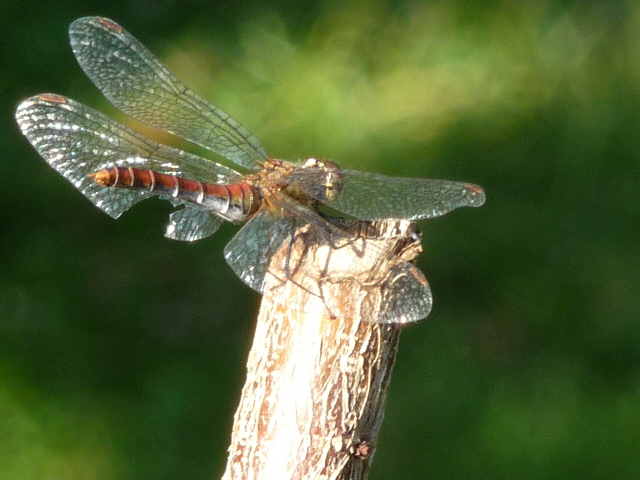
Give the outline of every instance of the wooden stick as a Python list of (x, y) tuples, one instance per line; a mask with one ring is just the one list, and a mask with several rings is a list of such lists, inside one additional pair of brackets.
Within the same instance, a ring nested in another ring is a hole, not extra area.
[[(287, 273), (280, 271), (268, 277), (252, 348), (247, 363), (247, 378), (235, 417), (227, 468), (222, 480), (365, 479), (371, 463), (383, 417), (390, 377), (398, 346), (400, 326), (365, 321), (378, 316), (378, 312), (365, 311), (369, 308), (385, 308), (378, 302), (370, 301), (373, 281), (367, 284), (366, 301), (360, 301), (359, 291), (363, 286), (353, 286), (353, 276), (334, 275), (335, 271), (343, 272), (350, 255), (352, 264), (365, 269), (385, 264), (390, 252), (395, 252), (402, 261), (411, 261), (420, 251), (420, 239), (409, 221), (388, 220), (380, 222), (360, 222), (359, 233), (366, 230), (373, 237), (362, 244), (367, 251), (339, 248), (340, 254), (329, 262), (319, 246), (300, 241), (282, 247), (271, 263), (271, 268), (281, 265), (297, 265)], [(327, 310), (327, 300), (302, 287), (305, 279), (299, 276), (315, 274), (310, 268), (318, 269), (316, 278), (333, 278), (330, 292), (339, 297), (341, 284), (346, 298), (332, 299), (331, 305), (352, 302), (342, 310), (359, 313), (355, 318), (332, 318), (333, 313)], [(387, 272), (381, 271), (374, 274), (383, 282)], [(304, 235), (296, 235), (296, 239), (310, 239)]]

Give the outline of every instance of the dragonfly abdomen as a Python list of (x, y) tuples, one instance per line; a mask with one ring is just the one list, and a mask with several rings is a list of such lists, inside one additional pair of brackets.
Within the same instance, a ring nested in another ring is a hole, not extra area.
[(175, 175), (164, 174), (151, 170), (139, 169), (131, 167), (125, 168), (115, 166), (101, 170), (89, 175), (98, 184), (107, 187), (125, 188), (135, 190), (145, 190), (153, 194), (170, 196), (175, 199), (200, 205), (227, 220), (234, 222), (244, 221), (257, 210), (261, 202), (261, 196), (257, 188), (252, 186), (245, 182), (241, 182), (230, 184), (212, 184), (188, 179)]

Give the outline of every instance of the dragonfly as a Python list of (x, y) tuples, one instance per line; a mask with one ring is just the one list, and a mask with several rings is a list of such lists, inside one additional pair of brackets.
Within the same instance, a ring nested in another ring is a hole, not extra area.
[[(224, 248), (225, 259), (239, 278), (256, 291), (263, 292), (271, 260), (284, 243), (302, 227), (311, 228), (315, 241), (334, 249), (349, 245), (354, 236), (339, 215), (359, 221), (401, 219), (413, 221), (437, 217), (462, 206), (479, 207), (486, 201), (483, 189), (476, 185), (454, 181), (392, 177), (342, 168), (330, 161), (310, 157), (298, 163), (271, 158), (253, 135), (230, 115), (187, 87), (135, 38), (116, 22), (102, 17), (83, 17), (72, 22), (69, 29), (71, 47), (82, 69), (113, 106), (128, 116), (156, 130), (167, 132), (200, 146), (232, 163), (234, 168), (157, 141), (93, 109), (67, 97), (51, 93), (40, 94), (24, 100), (17, 108), (16, 119), (21, 131), (41, 156), (98, 208), (115, 219), (140, 201), (156, 195), (169, 200), (177, 207), (170, 215), (165, 237), (192, 242), (214, 234), (223, 221), (245, 224)], [(389, 255), (395, 269), (393, 286), (387, 288), (388, 306), (367, 320), (380, 323), (407, 323), (426, 317), (431, 309), (431, 293), (426, 279), (414, 265)], [(327, 207), (333, 214), (322, 212)]]

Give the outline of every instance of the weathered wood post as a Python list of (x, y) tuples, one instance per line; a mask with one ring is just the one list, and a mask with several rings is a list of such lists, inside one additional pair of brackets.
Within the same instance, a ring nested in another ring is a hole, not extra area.
[[(286, 275), (283, 271), (268, 276), (252, 348), (247, 363), (247, 378), (235, 418), (227, 468), (222, 480), (363, 479), (367, 477), (382, 422), (390, 377), (398, 346), (400, 326), (366, 321), (379, 315), (370, 309), (385, 308), (380, 284), (390, 281), (391, 257), (396, 263), (412, 261), (421, 250), (420, 236), (409, 221), (386, 220), (379, 222), (359, 222), (357, 237), (368, 236), (357, 256), (351, 248), (328, 248), (308, 243), (314, 236), (296, 235), (292, 245), (286, 242), (271, 262), (272, 269), (280, 265), (295, 265)], [(317, 269), (318, 279), (324, 278), (323, 291), (334, 296), (330, 302), (302, 287), (304, 280), (297, 281), (296, 272), (304, 270), (308, 276), (310, 267)], [(328, 302), (345, 312), (353, 312), (351, 318), (333, 318), (327, 307)], [(357, 282), (364, 274), (368, 282)]]

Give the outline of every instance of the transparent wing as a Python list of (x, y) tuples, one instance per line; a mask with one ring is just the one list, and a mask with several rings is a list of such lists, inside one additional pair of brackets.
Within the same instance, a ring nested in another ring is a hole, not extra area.
[(128, 115), (152, 127), (167, 131), (205, 147), (248, 169), (254, 170), (267, 156), (262, 146), (248, 130), (226, 113), (189, 89), (160, 63), (158, 59), (130, 34), (113, 21), (99, 17), (86, 17), (75, 20), (70, 26), (69, 32), (72, 49), (82, 69), (113, 105)]
[(432, 309), (432, 295), (426, 279), (420, 270), (414, 264), (403, 262), (393, 266), (389, 271), (382, 284), (381, 294), (382, 298), (381, 302), (384, 307), (380, 311), (379, 317), (373, 320), (379, 323), (407, 323), (416, 321), (427, 317)]
[(378, 220), (388, 218), (399, 218), (413, 220), (431, 218), (443, 215), (456, 208), (465, 206), (478, 207), (485, 202), (485, 194), (480, 187), (472, 184), (441, 180), (392, 177), (372, 173), (349, 170), (341, 170), (343, 186), (336, 200), (329, 204), (332, 208), (362, 220)]
[(175, 240), (187, 241), (189, 242), (198, 240), (208, 237), (217, 231), (222, 222), (222, 219), (195, 205), (189, 204), (185, 204), (184, 208), (170, 213), (170, 222), (167, 226), (165, 237)]
[(263, 292), (265, 276), (273, 255), (279, 250), (285, 240), (293, 234), (295, 225), (293, 221), (283, 217), (277, 217), (270, 215), (269, 210), (263, 209), (244, 225), (225, 247), (224, 252), (224, 257), (232, 269), (241, 280), (253, 289), (261, 293)]
[(88, 177), (89, 174), (111, 166), (130, 167), (149, 169), (162, 173), (174, 174), (212, 183), (228, 183), (241, 177), (238, 173), (214, 162), (158, 143), (116, 122), (97, 111), (65, 97), (53, 94), (43, 94), (29, 98), (21, 103), (16, 112), (16, 118), (22, 132), (45, 160), (89, 199), (95, 205), (115, 219), (136, 203), (150, 196), (149, 192), (100, 186)]

